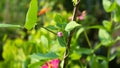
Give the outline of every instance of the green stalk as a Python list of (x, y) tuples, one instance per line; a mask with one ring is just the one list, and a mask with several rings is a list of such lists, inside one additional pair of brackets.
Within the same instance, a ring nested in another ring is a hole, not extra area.
[(56, 35), (58, 34), (54, 32), (53, 31), (48, 29), (49, 28), (43, 27), (41, 27), (44, 29)]
[(87, 34), (85, 30), (84, 33), (84, 34), (88, 44), (90, 48), (91, 50), (92, 48), (92, 46), (89, 39)]

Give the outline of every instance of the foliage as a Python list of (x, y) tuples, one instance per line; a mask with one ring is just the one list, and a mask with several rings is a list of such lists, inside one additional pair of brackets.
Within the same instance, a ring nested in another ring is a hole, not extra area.
[[(3, 48), (2, 56), (4, 60), (5, 61), (0, 61), (0, 67), (3, 68), (39, 68), (45, 64), (45, 63), (53, 60), (54, 59), (60, 59), (61, 63), (60, 61), (59, 67), (62, 68), (64, 60), (64, 58), (63, 57), (67, 47), (65, 46), (70, 43), (69, 56), (68, 64), (67, 68), (87, 68), (88, 66), (91, 68), (109, 68), (109, 62), (110, 62), (116, 57), (120, 57), (120, 48), (119, 46), (117, 47), (115, 52), (112, 53), (112, 49), (117, 42), (120, 41), (120, 37), (118, 36), (114, 38), (113, 36), (114, 32), (120, 28), (120, 25), (118, 25), (120, 21), (120, 1), (118, 0), (111, 1), (109, 0), (102, 0), (103, 2), (103, 6), (104, 10), (110, 14), (110, 17), (107, 19), (102, 19), (102, 24), (96, 23), (99, 22), (94, 15), (86, 14), (85, 15), (82, 20), (81, 20), (77, 18), (76, 21), (71, 21), (71, 19), (67, 19), (72, 16), (72, 12), (68, 12), (64, 10), (62, 4), (65, 1), (61, 0), (61, 3), (57, 4), (59, 3), (56, 1), (48, 0), (44, 1), (40, 0), (41, 1), (35, 0), (31, 0), (29, 6), (28, 10), (26, 14), (26, 20), (24, 24), (25, 25), (13, 25), (9, 23), (9, 24), (4, 23), (0, 24), (0, 28), (11, 28), (15, 27), (15, 29), (19, 29), (19, 31), (17, 31), (20, 36), (13, 39), (9, 37), (9, 34), (4, 34), (3, 38), (2, 36)], [(89, 35), (91, 32), (92, 34), (92, 38), (93, 36), (92, 30), (98, 30), (98, 35), (96, 32), (97, 37), (97, 41), (93, 41)], [(106, 50), (107, 54), (105, 55), (100, 55), (95, 52), (101, 51), (105, 51), (101, 49), (101, 47), (105, 47), (108, 49)], [(71, 31), (74, 31), (71, 37), (72, 41), (68, 43), (67, 40), (69, 40), (69, 36)], [(76, 6), (77, 2), (77, 0), (72, 0), (74, 6)], [(60, 32), (63, 34), (60, 36), (56, 35)], [(82, 13), (84, 14), (84, 11), (80, 13), (79, 9), (78, 16)], [(42, 9), (48, 9), (43, 12), (44, 11), (40, 9)], [(39, 13), (42, 12), (39, 16), (38, 12)], [(41, 10), (39, 12), (38, 9), (39, 9)], [(46, 65), (49, 66), (51, 65)]]
[(37, 15), (38, 7), (37, 3), (38, 5), (37, 0), (31, 0), (30, 6), (27, 13), (26, 18), (25, 28), (30, 30), (33, 26), (34, 27), (37, 21)]

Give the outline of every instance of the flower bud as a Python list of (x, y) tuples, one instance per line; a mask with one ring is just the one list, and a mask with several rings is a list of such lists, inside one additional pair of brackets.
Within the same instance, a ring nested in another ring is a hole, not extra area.
[(58, 32), (57, 35), (58, 37), (62, 37), (63, 35), (63, 33), (62, 32)]

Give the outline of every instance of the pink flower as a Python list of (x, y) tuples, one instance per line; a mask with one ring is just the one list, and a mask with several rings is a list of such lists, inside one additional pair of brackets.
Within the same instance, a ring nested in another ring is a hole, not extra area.
[(48, 63), (45, 64), (41, 67), (44, 68), (48, 68), (48, 66), (49, 68)]
[(63, 35), (63, 33), (62, 32), (58, 32), (57, 35), (58, 37), (62, 37)]
[(86, 15), (86, 11), (82, 11), (81, 15), (78, 16), (79, 21), (80, 20), (84, 20), (84, 18)]
[(83, 15), (79, 15), (81, 16), (78, 16), (79, 20), (84, 20), (84, 16)]
[(52, 61), (48, 62), (41, 67), (42, 68), (58, 68), (59, 66), (60, 60), (58, 59), (53, 59), (55, 60), (50, 60)]

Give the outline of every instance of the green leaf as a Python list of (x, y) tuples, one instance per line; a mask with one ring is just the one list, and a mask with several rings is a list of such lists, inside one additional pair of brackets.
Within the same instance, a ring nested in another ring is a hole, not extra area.
[(69, 32), (70, 31), (79, 26), (82, 26), (74, 21), (71, 21), (66, 25), (65, 30)]
[(40, 39), (41, 43), (41, 44), (47, 48), (48, 48), (48, 40), (43, 34)]
[(109, 33), (105, 30), (103, 29), (99, 29), (99, 38), (103, 45), (108, 46), (112, 43), (112, 38)]
[(85, 30), (84, 28), (80, 28), (77, 32), (76, 36), (76, 40), (78, 38), (81, 33)]
[(0, 24), (0, 28), (5, 27), (15, 27), (20, 28), (21, 26), (20, 25), (16, 25), (8, 24)]
[(72, 0), (74, 6), (77, 2), (77, 0)]
[(64, 41), (63, 37), (58, 37), (58, 41), (60, 45), (64, 47), (66, 44), (65, 39)]
[(107, 62), (107, 58), (103, 56), (97, 56), (95, 57), (99, 60), (106, 60)]
[(99, 68), (108, 68), (108, 65), (107, 58), (103, 56), (96, 56), (97, 61), (101, 60), (101, 62), (99, 62)]
[(120, 6), (117, 6), (117, 7), (114, 13), (114, 21), (116, 22), (120, 22)]
[(116, 53), (112, 54), (109, 58), (109, 61), (112, 61), (114, 59), (116, 59), (114, 58), (118, 55)]
[(38, 62), (36, 62), (28, 65), (28, 68), (40, 68), (40, 65), (44, 63), (41, 61)]
[(58, 29), (54, 26), (52, 25), (48, 25), (50, 26), (45, 27), (51, 30), (56, 30)]
[(5, 65), (3, 61), (0, 61), (0, 66), (1, 68), (5, 68), (4, 65)]
[(90, 63), (90, 68), (100, 68), (99, 65), (97, 58), (95, 55), (93, 55), (91, 60)]
[(116, 7), (116, 3), (114, 1), (113, 3), (109, 0), (103, 0), (103, 6), (106, 12), (110, 12), (113, 11)]
[(56, 23), (57, 27), (61, 28), (59, 29), (64, 29), (66, 25), (66, 21), (67, 22), (65, 18), (59, 14), (56, 14), (54, 20)]
[(115, 41), (119, 41), (120, 40), (120, 36), (118, 36), (115, 40)]
[(108, 68), (108, 62), (104, 60), (103, 60), (100, 65), (99, 67), (102, 68)]
[(39, 53), (30, 55), (31, 58), (34, 58), (40, 60), (51, 59), (58, 58), (58, 57), (54, 52), (50, 52), (45, 54)]
[(87, 54), (88, 55), (92, 53), (92, 50), (88, 48), (79, 48), (81, 49), (77, 50), (77, 53), (80, 54)]
[(98, 43), (100, 44), (95, 45), (94, 50), (95, 51), (99, 49), (102, 45), (102, 43)]
[(111, 31), (112, 26), (112, 22), (110, 22), (106, 20), (104, 20), (103, 23), (104, 27), (109, 31)]
[(100, 56), (96, 56), (95, 55), (91, 56), (92, 59), (90, 63), (90, 68), (108, 68), (108, 63), (106, 59), (107, 59), (107, 58)]
[(70, 56), (72, 60), (79, 60), (82, 55), (80, 55), (76, 52), (74, 51)]
[(29, 30), (33, 28), (34, 27), (35, 27), (37, 20), (37, 16), (38, 8), (38, 4), (37, 0), (31, 0), (30, 4), (26, 17), (26, 21), (24, 27)]
[(61, 15), (57, 14), (56, 14), (54, 19), (55, 21), (56, 22), (58, 23), (56, 24), (62, 24), (63, 22), (63, 17)]
[(7, 41), (4, 46), (3, 49), (2, 57), (7, 61), (11, 60), (12, 58), (12, 61), (15, 57), (16, 53), (16, 47), (13, 45), (11, 40), (7, 40)]

